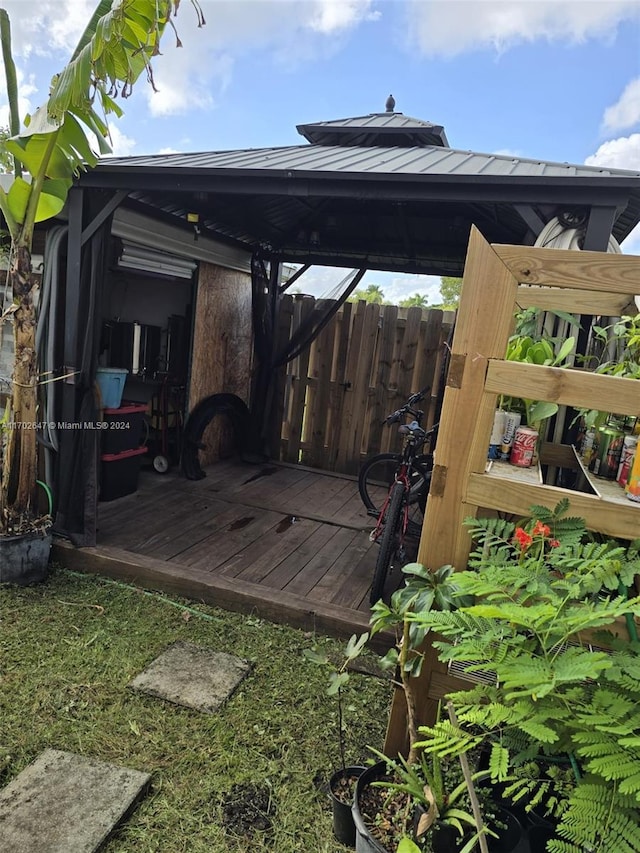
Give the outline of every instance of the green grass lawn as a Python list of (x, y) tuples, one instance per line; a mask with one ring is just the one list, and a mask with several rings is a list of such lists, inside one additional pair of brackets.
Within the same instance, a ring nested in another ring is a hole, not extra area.
[[(0, 785), (5, 785), (47, 747), (72, 751), (152, 773), (151, 790), (105, 847), (106, 853), (180, 853), (243, 853), (266, 850), (282, 853), (332, 853), (344, 849), (332, 838), (330, 806), (321, 785), (339, 763), (336, 700), (326, 696), (327, 672), (303, 659), (303, 650), (317, 643), (339, 662), (344, 643), (186, 601), (177, 601), (90, 576), (84, 577), (57, 567), (44, 585), (21, 589), (0, 586)], [(133, 677), (175, 640), (186, 640), (251, 660), (254, 669), (219, 714), (205, 715), (138, 694), (126, 687)], [(345, 690), (348, 759), (354, 763), (368, 756), (366, 746), (382, 747), (391, 693), (389, 682), (355, 672)], [(260, 793), (255, 823), (232, 808), (253, 785)]]

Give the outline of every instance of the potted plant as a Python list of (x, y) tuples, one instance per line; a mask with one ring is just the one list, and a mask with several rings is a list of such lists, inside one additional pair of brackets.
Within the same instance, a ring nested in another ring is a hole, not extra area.
[[(442, 660), (464, 666), (468, 672), (485, 674), (472, 690), (450, 695), (460, 726), (442, 722), (421, 729), (421, 749), (434, 754), (465, 752), (485, 743), (489, 750), (489, 768), (493, 780), (525, 790), (529, 804), (557, 799), (558, 829), (545, 848), (554, 853), (603, 853), (608, 850), (640, 851), (640, 831), (637, 818), (640, 799), (640, 651), (634, 620), (640, 613), (640, 597), (628, 597), (627, 590), (640, 570), (638, 548), (609, 540), (599, 542), (585, 534), (583, 520), (567, 517), (568, 501), (561, 501), (553, 510), (533, 506), (531, 520), (519, 525), (499, 519), (468, 520), (477, 543), (468, 570), (455, 575), (460, 595), (473, 596), (474, 601), (447, 612), (414, 613), (411, 617), (419, 626), (437, 631), (442, 639), (435, 642)], [(560, 787), (546, 774), (530, 778), (526, 766), (532, 759), (544, 765), (561, 760), (570, 768)], [(615, 634), (621, 619), (630, 636), (622, 641)]]
[(336, 696), (338, 715), (338, 738), (340, 761), (340, 766), (334, 771), (329, 780), (329, 794), (332, 806), (333, 829), (336, 839), (347, 846), (355, 847), (356, 830), (351, 809), (356, 783), (365, 768), (360, 765), (347, 765), (344, 720), (344, 701), (343, 690), (349, 680), (349, 666), (362, 652), (370, 635), (365, 632), (360, 637), (352, 635), (345, 648), (344, 659), (339, 667), (335, 667), (326, 653), (320, 651), (316, 648), (303, 650), (304, 657), (311, 662), (329, 668), (329, 683), (326, 694)]
[[(382, 600), (373, 605), (371, 617), (371, 635), (393, 630), (396, 641), (381, 661), (383, 667), (395, 669), (406, 707), (408, 753), (406, 757), (385, 756), (373, 749), (381, 761), (361, 775), (357, 782), (353, 810), (356, 827), (356, 850), (363, 853), (384, 851), (382, 830), (389, 819), (384, 813), (377, 819), (365, 803), (380, 802), (375, 796), (375, 789), (381, 786), (387, 791), (405, 795), (402, 812), (391, 831), (391, 838), (408, 830), (413, 823), (415, 809), (423, 809), (422, 819), (416, 827), (416, 837), (421, 838), (428, 832), (427, 846), (432, 846), (434, 839), (440, 837), (436, 844), (453, 843), (449, 833), (462, 837), (464, 824), (482, 833), (482, 819), (473, 784), (479, 777), (472, 774), (467, 765), (465, 756), (461, 757), (462, 770), (444, 766), (439, 760), (425, 761), (419, 749), (415, 710), (415, 679), (420, 673), (424, 660), (423, 645), (429, 629), (411, 619), (411, 614), (447, 610), (457, 603), (453, 567), (445, 566), (432, 573), (417, 562), (403, 566), (405, 585), (393, 594), (389, 605)], [(473, 811), (457, 808), (462, 796), (467, 797)], [(393, 800), (389, 800), (391, 811), (395, 811)], [(453, 771), (456, 781), (450, 781)]]
[(11, 308), (2, 315), (2, 321), (12, 318), (14, 334), (14, 356), (11, 398), (7, 404), (8, 422), (2, 449), (2, 470), (0, 494), (0, 580), (27, 582), (43, 578), (49, 557), (51, 516), (37, 511), (37, 424), (41, 416), (38, 401), (39, 374), (36, 353), (37, 285), (32, 272), (31, 255), (35, 225), (61, 213), (76, 174), (98, 163), (88, 136), (96, 139), (101, 153), (108, 153), (108, 128), (101, 115), (123, 115), (112, 94), (127, 95), (143, 70), (153, 82), (149, 60), (159, 52), (160, 39), (172, 13), (177, 11), (179, 0), (100, 0), (67, 67), (53, 79), (48, 100), (21, 124), (18, 109), (17, 76), (12, 54), (10, 23), (6, 10), (0, 8), (0, 35), (10, 113), (10, 137), (0, 139), (0, 154), (13, 160), (13, 181), (7, 192), (0, 186), (0, 208), (9, 237), (7, 283), (12, 295)]

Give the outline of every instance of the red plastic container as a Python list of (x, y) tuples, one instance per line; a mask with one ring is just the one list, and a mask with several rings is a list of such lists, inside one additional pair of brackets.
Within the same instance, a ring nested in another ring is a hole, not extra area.
[(142, 457), (147, 451), (147, 447), (140, 447), (114, 454), (101, 454), (100, 501), (106, 502), (137, 492), (140, 467)]
[(103, 454), (114, 454), (139, 448), (143, 439), (143, 432), (144, 418), (147, 411), (147, 405), (138, 403), (124, 403), (120, 408), (105, 408), (104, 413), (104, 423), (109, 425), (103, 428), (101, 437), (102, 441), (101, 448)]

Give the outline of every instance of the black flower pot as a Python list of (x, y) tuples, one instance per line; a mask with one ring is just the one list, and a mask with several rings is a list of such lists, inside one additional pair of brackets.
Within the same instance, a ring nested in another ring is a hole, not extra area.
[(503, 828), (493, 830), (498, 837), (487, 836), (487, 843), (490, 853), (513, 853), (521, 842), (524, 833), (521, 825), (517, 818), (509, 811), (502, 808), (497, 808), (495, 817), (501, 824), (505, 824)]
[(440, 821), (436, 821), (429, 830), (432, 835), (432, 845), (434, 853), (458, 853), (460, 846), (461, 836), (456, 828), (446, 823)]
[(528, 825), (527, 834), (530, 850), (534, 853), (543, 853), (546, 849), (546, 845), (549, 840), (555, 837), (555, 832), (557, 825), (557, 820), (551, 816), (547, 817), (534, 809), (527, 813)]
[(0, 583), (10, 583), (22, 586), (40, 582), (46, 578), (52, 539), (51, 532), (47, 531), (33, 531), (28, 533), (10, 536), (0, 536)]
[(384, 777), (386, 773), (386, 762), (380, 762), (366, 769), (358, 778), (352, 809), (354, 823), (356, 831), (355, 846), (356, 853), (389, 853), (389, 851), (372, 836), (364, 822), (359, 806), (359, 800), (364, 789), (371, 783)]
[[(349, 766), (334, 773), (329, 782), (329, 790), (333, 814), (333, 830), (335, 838), (343, 844), (350, 847), (355, 847), (356, 831), (352, 810), (352, 805), (355, 794), (355, 784), (360, 775), (366, 770), (362, 766)], [(340, 789), (340, 783), (344, 780), (352, 780), (352, 789), (354, 793), (347, 802), (336, 794)]]

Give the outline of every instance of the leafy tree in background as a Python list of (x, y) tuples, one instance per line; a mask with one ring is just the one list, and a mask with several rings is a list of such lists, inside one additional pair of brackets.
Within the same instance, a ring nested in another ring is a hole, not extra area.
[(448, 276), (441, 276), (440, 292), (442, 297), (442, 306), (437, 306), (444, 309), (453, 310), (458, 308), (462, 284), (462, 279)]
[[(172, 14), (178, 12), (179, 0), (100, 0), (70, 60), (62, 72), (53, 78), (48, 101), (20, 125), (16, 71), (12, 53), (10, 20), (7, 11), (0, 7), (0, 37), (10, 111), (10, 137), (0, 140), (0, 155), (3, 165), (8, 162), (15, 178), (8, 192), (0, 186), (0, 207), (10, 238), (8, 282), (13, 296), (14, 356), (10, 425), (20, 423), (22, 428), (10, 428), (4, 454), (0, 495), (0, 533), (27, 531), (33, 523), (37, 465), (36, 438), (38, 370), (36, 360), (35, 334), (37, 319), (34, 300), (37, 288), (32, 275), (31, 253), (35, 223), (50, 219), (62, 211), (74, 178), (80, 171), (97, 164), (98, 157), (92, 149), (94, 137), (101, 153), (109, 153), (107, 115), (122, 116), (122, 110), (113, 97), (126, 98), (143, 72), (153, 87), (151, 59), (160, 53), (160, 40)], [(192, 0), (201, 27), (205, 22), (197, 0)]]
[(424, 309), (428, 308), (428, 297), (425, 295), (417, 292), (411, 296), (404, 299), (399, 302), (399, 307), (405, 308), (414, 307), (418, 307)]
[(14, 167), (13, 157), (4, 149), (4, 144), (9, 137), (10, 133), (9, 129), (6, 127), (0, 127), (0, 173), (13, 173)]
[(364, 301), (368, 303), (382, 304), (386, 304), (384, 298), (384, 293), (381, 287), (375, 284), (370, 284), (364, 289), (356, 289), (353, 294), (349, 297), (348, 301), (353, 302)]

